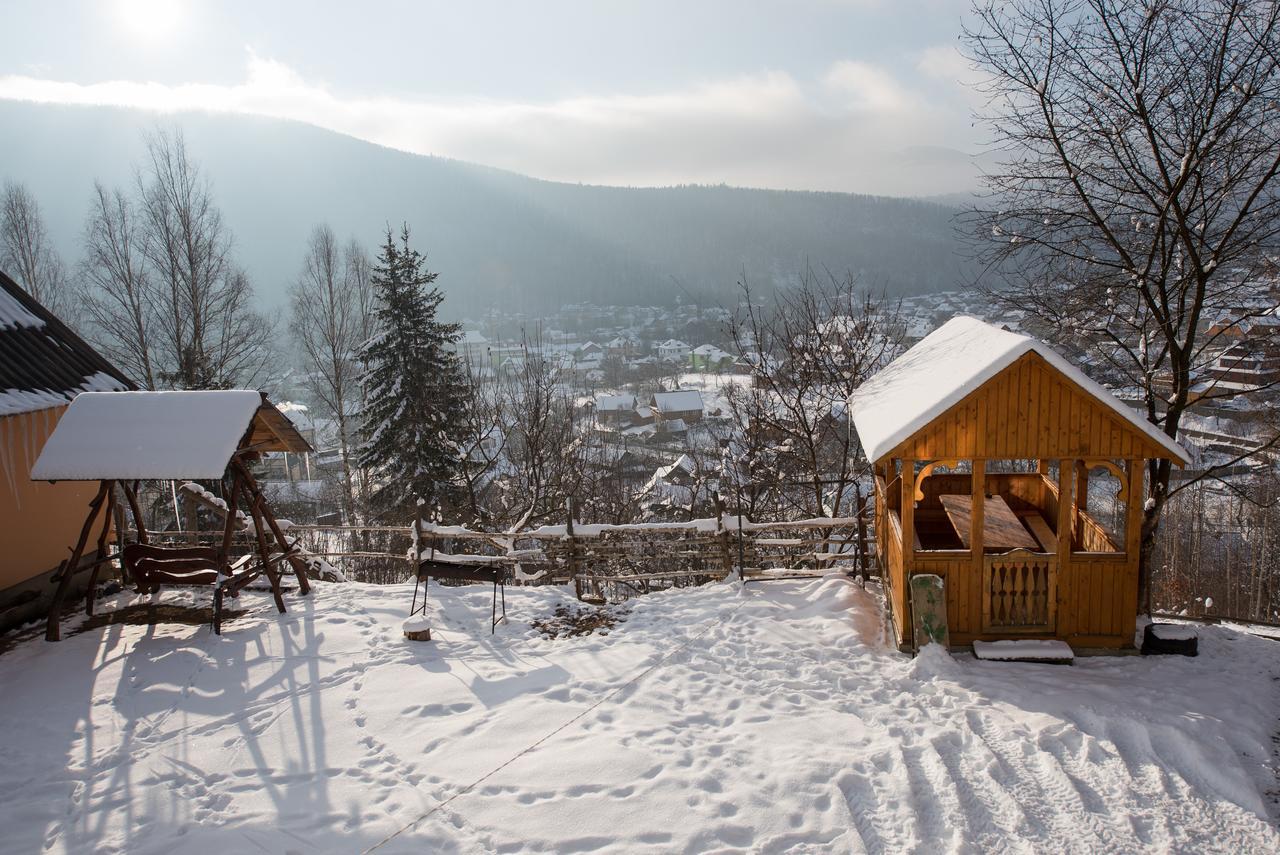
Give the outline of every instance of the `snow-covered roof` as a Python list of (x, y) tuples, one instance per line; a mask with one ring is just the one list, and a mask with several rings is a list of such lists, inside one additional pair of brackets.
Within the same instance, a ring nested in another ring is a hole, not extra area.
[(600, 395), (596, 397), (595, 404), (597, 411), (603, 412), (628, 411), (634, 409), (636, 402), (635, 396), (630, 394), (620, 394), (618, 395)]
[(1031, 336), (1010, 332), (970, 316), (956, 316), (921, 340), (857, 389), (850, 400), (854, 421), (867, 458), (873, 462), (881, 458), (1029, 351), (1033, 351), (1115, 413), (1178, 460), (1189, 461), (1188, 452), (1047, 345)]
[(125, 376), (11, 279), (0, 271), (0, 416), (14, 415), (65, 405), (81, 392), (120, 390), (132, 388)]
[(31, 471), (31, 480), (168, 479), (220, 479), (264, 400), (259, 392), (250, 390), (217, 391), (125, 392), (90, 392), (79, 395), (65, 411)]
[(678, 390), (653, 393), (652, 404), (656, 410), (663, 413), (701, 411), (703, 404), (700, 390)]

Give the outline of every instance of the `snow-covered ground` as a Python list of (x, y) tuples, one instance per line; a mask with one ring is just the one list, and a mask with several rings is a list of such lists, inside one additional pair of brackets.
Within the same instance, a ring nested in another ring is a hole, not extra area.
[(279, 617), (262, 593), (245, 595), (250, 611), (215, 638), (205, 626), (115, 626), (71, 636), (57, 645), (33, 639), (0, 656), (0, 850), (8, 852), (354, 852), (391, 838), (378, 852), (612, 852), (1280, 851), (1280, 837), (1268, 818), (1280, 644), (1219, 626), (1201, 630), (1201, 657), (1082, 659), (1075, 666), (987, 663), (930, 649), (915, 661), (883, 646), (879, 600), (845, 579), (834, 578), (740, 585), (728, 583), (643, 597), (608, 635), (544, 641), (529, 625), (569, 598), (557, 589), (511, 589), (507, 595), (510, 623), (489, 637), (487, 590), (431, 588), (435, 642), (413, 644), (400, 635), (410, 588), (318, 584), (313, 598), (289, 597), (290, 613)]

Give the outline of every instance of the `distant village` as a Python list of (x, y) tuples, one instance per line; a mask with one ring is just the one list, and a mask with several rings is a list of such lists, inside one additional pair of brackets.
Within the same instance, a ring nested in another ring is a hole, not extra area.
[[(694, 448), (711, 453), (732, 432), (731, 415), (723, 393), (727, 384), (748, 383), (757, 352), (735, 352), (729, 329), (732, 314), (726, 308), (681, 304), (672, 307), (581, 304), (567, 305), (552, 315), (533, 317), (493, 310), (481, 318), (465, 318), (457, 352), (477, 382), (499, 382), (524, 370), (527, 359), (549, 363), (562, 387), (573, 392), (583, 428), (610, 450), (605, 460), (652, 512), (706, 498), (719, 487), (716, 476), (700, 472)], [(1277, 462), (1266, 452), (1235, 463), (1244, 454), (1265, 447), (1275, 430), (1273, 396), (1265, 394), (1280, 378), (1280, 286), (1251, 288), (1259, 296), (1247, 305), (1237, 306), (1209, 323), (1210, 335), (1220, 335), (1196, 388), (1205, 397), (1185, 420), (1180, 440), (1196, 457), (1196, 471), (1223, 465), (1223, 476), (1245, 475)], [(966, 314), (997, 322), (1009, 329), (1056, 340), (1066, 356), (1137, 409), (1142, 407), (1136, 389), (1111, 374), (1101, 358), (1109, 344), (1081, 332), (1066, 341), (1015, 307), (994, 305), (980, 292), (952, 291), (905, 297), (896, 307), (902, 346), (910, 346), (956, 315)], [(269, 455), (267, 490), (293, 517), (325, 523), (339, 521), (337, 481), (342, 474), (335, 427), (327, 419), (317, 418), (283, 378), (282, 408), (317, 450), (313, 455)], [(502, 444), (496, 425), (493, 434), (483, 439), (475, 453), (484, 455)]]

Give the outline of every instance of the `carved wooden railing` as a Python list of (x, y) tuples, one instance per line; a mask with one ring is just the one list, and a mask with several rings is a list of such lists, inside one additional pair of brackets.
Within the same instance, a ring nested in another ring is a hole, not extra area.
[(983, 632), (1036, 633), (1053, 633), (1056, 623), (1056, 595), (1058, 560), (1055, 554), (1018, 549), (1007, 553), (984, 556), (983, 587)]

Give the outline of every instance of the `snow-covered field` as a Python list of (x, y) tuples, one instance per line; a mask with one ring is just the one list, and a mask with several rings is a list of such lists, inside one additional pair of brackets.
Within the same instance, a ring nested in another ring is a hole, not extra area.
[(290, 613), (279, 617), (263, 594), (247, 595), (250, 612), (214, 637), (205, 626), (112, 626), (49, 644), (33, 639), (0, 656), (0, 850), (7, 852), (354, 852), (391, 838), (378, 852), (612, 852), (1280, 851), (1280, 837), (1269, 819), (1280, 644), (1219, 627), (1203, 630), (1199, 657), (1080, 659), (1075, 666), (985, 663), (931, 649), (915, 661), (884, 647), (878, 599), (842, 578), (740, 585), (729, 583), (644, 597), (609, 635), (547, 641), (528, 627), (568, 597), (555, 589), (511, 589), (507, 599), (511, 622), (489, 637), (487, 590), (431, 588), (436, 642), (407, 643), (400, 632), (410, 588), (319, 584), (312, 599), (289, 596)]

